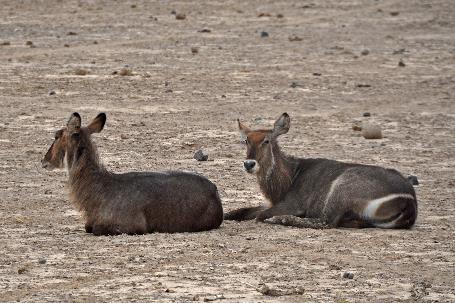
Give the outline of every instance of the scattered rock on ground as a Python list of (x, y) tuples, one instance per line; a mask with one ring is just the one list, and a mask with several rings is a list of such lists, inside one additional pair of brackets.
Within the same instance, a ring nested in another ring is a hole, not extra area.
[(127, 68), (123, 68), (119, 71), (119, 75), (122, 76), (132, 76), (133, 74), (131, 70)]
[(369, 50), (367, 49), (365, 49), (361, 51), (361, 55), (365, 56), (369, 54)]
[(53, 90), (49, 92), (49, 95), (54, 95), (57, 93)]
[(342, 276), (344, 278), (348, 279), (352, 279), (354, 278), (354, 274), (350, 272), (344, 272)]
[(364, 112), (363, 115), (363, 117), (370, 117), (371, 115), (371, 113), (369, 112)]
[(295, 35), (293, 35), (289, 37), (288, 40), (292, 42), (297, 41), (301, 41), (304, 39), (300, 37)]
[(186, 19), (186, 15), (182, 13), (179, 13), (175, 15), (177, 20), (182, 20)]
[(1, 42), (0, 45), (4, 46), (8, 46), (12, 44), (8, 41), (3, 41), (5, 42)]
[(38, 260), (38, 263), (41, 264), (46, 264), (47, 260), (43, 258), (42, 258)]
[(199, 52), (199, 48), (197, 47), (191, 47), (191, 51), (193, 54), (197, 54)]
[(90, 73), (89, 72), (89, 71), (86, 70), (81, 68), (77, 68), (75, 71), (75, 75), (84, 76)]
[(264, 31), (263, 32), (262, 30), (261, 35), (262, 38), (269, 37), (269, 36), (268, 32)]
[(398, 61), (398, 66), (401, 67), (405, 67), (406, 65), (402, 59), (400, 59), (399, 63)]
[(207, 161), (208, 159), (208, 153), (205, 151), (201, 149), (197, 150), (199, 151), (196, 151), (193, 157), (195, 159), (198, 161)]
[(381, 127), (377, 124), (371, 123), (363, 123), (361, 132), (362, 136), (366, 139), (383, 139)]

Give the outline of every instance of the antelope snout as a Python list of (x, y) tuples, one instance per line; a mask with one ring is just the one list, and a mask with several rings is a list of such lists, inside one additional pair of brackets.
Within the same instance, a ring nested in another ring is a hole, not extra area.
[(243, 162), (244, 167), (247, 172), (252, 173), (256, 171), (257, 171), (258, 165), (256, 160), (252, 160), (248, 159)]
[(51, 168), (50, 164), (47, 160), (43, 159), (42, 161), (41, 159), (42, 168), (49, 170), (51, 170)]

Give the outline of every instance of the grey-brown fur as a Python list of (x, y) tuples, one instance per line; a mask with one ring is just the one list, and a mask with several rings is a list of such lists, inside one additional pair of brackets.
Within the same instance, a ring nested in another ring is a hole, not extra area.
[[(241, 131), (247, 139), (247, 160), (243, 163), (248, 172), (255, 171), (261, 191), (271, 204), (270, 208), (262, 207), (244, 208), (232, 211), (225, 215), (225, 220), (245, 220), (254, 219), (278, 224), (317, 228), (328, 227), (372, 227), (395, 228), (409, 228), (414, 224), (417, 214), (417, 204), (415, 192), (412, 185), (396, 170), (375, 166), (345, 163), (326, 159), (303, 159), (285, 155), (281, 151), (277, 141), (278, 136), (287, 132), (290, 126), (290, 117), (285, 112), (275, 123), (274, 130), (251, 130), (239, 122), (239, 126)], [(254, 171), (255, 165), (260, 167)]]
[(86, 127), (80, 127), (80, 115), (74, 112), (69, 121), (67, 127), (57, 132), (56, 139), (43, 160), (43, 167), (50, 168), (62, 168), (65, 155), (69, 174), (69, 184), (70, 199), (83, 212), (86, 219), (85, 230), (96, 235), (139, 234), (154, 232), (194, 232), (208, 230), (216, 228), (223, 222), (223, 210), (216, 186), (206, 178), (197, 174), (176, 171), (162, 172), (135, 172), (120, 174), (108, 172), (100, 163), (96, 149), (90, 138), (90, 133), (102, 131), (106, 118), (105, 114), (100, 114)]

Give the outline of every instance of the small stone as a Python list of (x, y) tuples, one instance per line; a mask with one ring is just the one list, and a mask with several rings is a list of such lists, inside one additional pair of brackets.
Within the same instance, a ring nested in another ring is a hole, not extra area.
[(226, 95), (222, 94), (224, 95), (221, 95), (221, 98), (226, 98)]
[(389, 13), (391, 14), (389, 15), (393, 16), (397, 16), (401, 13), (397, 11), (393, 11)]
[(177, 20), (182, 20), (186, 19), (186, 15), (182, 13), (179, 13), (175, 15)]
[(23, 267), (22, 267), (18, 269), (18, 274), (22, 274), (26, 272), (27, 270), (27, 268)]
[(279, 13), (275, 16), (278, 18), (284, 18), (284, 15), (280, 13)]
[(350, 272), (344, 272), (342, 276), (343, 278), (348, 279), (352, 279), (354, 278), (354, 274)]
[(360, 88), (367, 88), (372, 86), (369, 84), (357, 84), (356, 86)]
[(98, 44), (98, 41), (94, 40), (96, 41), (93, 41), (93, 44), (96, 44), (94, 45)]
[(191, 47), (191, 50), (192, 54), (197, 54), (199, 52), (199, 48), (197, 47)]
[(76, 34), (78, 33), (71, 31), (66, 34), (68, 35), (78, 35)]
[(212, 31), (209, 29), (205, 29), (207, 28), (200, 30), (197, 32), (204, 33), (209, 33)]
[(80, 68), (79, 68), (75, 70), (75, 75), (84, 76), (88, 74), (89, 72), (87, 70)]
[(49, 95), (54, 95), (57, 93), (53, 90), (49, 92)]
[(269, 36), (268, 32), (264, 31), (262, 31), (260, 35), (262, 39), (263, 38), (269, 37)]
[(290, 42), (301, 41), (304, 39), (300, 37), (295, 35), (293, 35), (288, 38), (288, 39)]
[(198, 161), (206, 161), (208, 160), (208, 156), (207, 152), (201, 149), (197, 150), (199, 151), (196, 151), (193, 157), (195, 159)]
[(120, 138), (124, 140), (127, 139), (128, 139), (128, 136), (126, 134), (122, 134), (121, 133)]
[(295, 82), (292, 82), (290, 86), (291, 88), (295, 88), (300, 86), (300, 84), (298, 84), (298, 83), (294, 81)]
[(321, 76), (322, 74), (318, 72), (314, 72), (313, 75), (314, 76)]
[(364, 112), (363, 115), (363, 117), (370, 117), (371, 115), (371, 113), (369, 112)]
[(64, 44), (64, 47), (68, 47), (67, 48), (71, 46), (68, 44)]
[(137, 5), (135, 4), (133, 4), (129, 7), (133, 8), (137, 8)]
[(163, 92), (167, 93), (171, 93), (174, 91), (171, 89), (167, 89)]
[(365, 49), (361, 51), (361, 55), (366, 56), (369, 54), (369, 50), (367, 49)]
[(408, 176), (407, 178), (412, 185), (419, 185), (419, 182), (417, 176), (413, 175)]
[(33, 44), (33, 42), (31, 41), (26, 41), (25, 45), (30, 46), (34, 45)]
[(38, 263), (41, 264), (46, 264), (47, 260), (43, 258), (42, 258), (38, 260)]
[(272, 15), (270, 13), (266, 13), (262, 12), (257, 15), (259, 17), (269, 17)]
[(172, 15), (176, 15), (176, 11), (174, 10), (172, 10), (171, 13)]
[(401, 58), (399, 62), (398, 61), (398, 66), (401, 67), (405, 67), (406, 65)]
[(381, 139), (383, 138), (381, 128), (378, 124), (368, 123), (363, 123), (361, 132), (362, 136), (366, 139)]
[(4, 46), (8, 46), (12, 44), (8, 41), (3, 41), (5, 42), (1, 42), (0, 45)]
[(127, 68), (123, 68), (119, 71), (119, 75), (122, 76), (132, 76), (133, 74), (131, 70)]
[(362, 129), (362, 127), (358, 125), (354, 124), (352, 127), (353, 130), (356, 131), (361, 131)]

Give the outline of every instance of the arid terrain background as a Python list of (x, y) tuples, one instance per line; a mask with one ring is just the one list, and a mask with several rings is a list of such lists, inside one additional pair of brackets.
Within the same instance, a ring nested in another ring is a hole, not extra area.
[[(152, 302), (208, 302), (455, 302), (455, 2), (451, 0), (421, 1), (356, 1), (0, 1), (0, 302)], [(280, 114), (288, 111), (292, 120), (291, 131), (280, 139), (284, 152), (303, 157), (319, 157), (391, 167), (418, 178), (419, 217), (413, 230), (345, 229), (319, 230), (301, 229), (250, 222), (224, 222), (219, 230), (190, 234), (152, 234), (141, 236), (96, 237), (85, 233), (83, 218), (68, 201), (65, 171), (43, 171), (39, 163), (53, 139), (54, 131), (63, 126), (73, 111), (80, 112), (85, 123), (104, 110), (108, 116), (105, 130), (94, 138), (106, 168), (116, 172), (177, 169), (200, 172), (218, 185), (225, 210), (265, 203), (254, 178), (241, 170), (245, 152), (236, 127), (237, 118), (254, 127), (270, 127)], [(370, 120), (382, 126), (384, 139), (366, 140), (352, 126)], [(209, 161), (197, 162), (192, 155), (201, 147), (209, 153)], [(348, 271), (354, 278), (342, 278)]]

